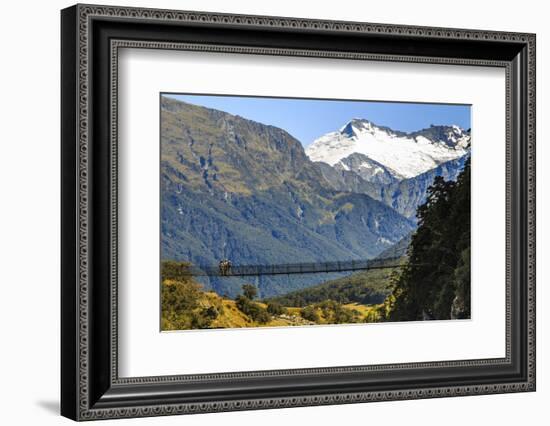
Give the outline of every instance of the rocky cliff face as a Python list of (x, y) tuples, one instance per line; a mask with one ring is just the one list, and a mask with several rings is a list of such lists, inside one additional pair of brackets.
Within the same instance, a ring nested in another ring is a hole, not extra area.
[(338, 162), (333, 167), (338, 170), (343, 171), (351, 171), (358, 175), (367, 182), (379, 185), (388, 185), (396, 182), (399, 180), (396, 176), (395, 172), (378, 162), (361, 153), (352, 153)]
[(443, 163), (432, 169), (415, 177), (398, 181), (384, 187), (380, 187), (380, 197), (374, 196), (393, 208), (401, 214), (414, 221), (418, 206), (425, 202), (428, 188), (433, 182), (436, 176), (441, 176), (448, 180), (456, 180), (463, 168), (466, 160), (469, 156), (469, 153), (459, 158)]

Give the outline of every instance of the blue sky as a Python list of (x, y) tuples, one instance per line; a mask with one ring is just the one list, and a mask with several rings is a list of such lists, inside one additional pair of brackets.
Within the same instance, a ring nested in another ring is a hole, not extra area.
[(465, 129), (470, 128), (470, 105), (405, 103), (368, 101), (342, 101), (310, 99), (278, 98), (227, 96), (193, 95), (165, 94), (167, 96), (193, 104), (220, 110), (249, 119), (284, 129), (306, 146), (322, 135), (337, 130), (353, 118), (365, 118), (376, 124), (389, 127), (395, 130), (410, 132), (434, 125), (455, 124)]

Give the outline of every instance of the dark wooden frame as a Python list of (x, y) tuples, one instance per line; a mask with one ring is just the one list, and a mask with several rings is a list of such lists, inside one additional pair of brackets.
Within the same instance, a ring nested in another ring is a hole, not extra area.
[[(62, 116), (62, 210), (61, 367), (61, 414), (75, 420), (159, 415), (466, 395), (535, 390), (535, 35), (527, 34), (345, 22), (81, 5), (63, 9), (61, 16)], [(272, 55), (289, 55), (343, 58), (353, 60), (376, 60), (494, 66), (505, 68), (507, 77), (507, 272), (507, 327), (506, 358), (372, 366), (325, 367), (321, 369), (283, 370), (187, 376), (119, 378), (117, 371), (117, 289), (116, 285), (117, 233), (116, 115), (117, 51), (120, 47), (209, 50)]]

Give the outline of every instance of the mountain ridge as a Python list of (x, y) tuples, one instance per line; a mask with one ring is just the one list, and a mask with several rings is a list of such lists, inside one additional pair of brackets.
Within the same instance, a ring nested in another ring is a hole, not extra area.
[(318, 138), (306, 148), (306, 153), (313, 162), (323, 162), (332, 166), (336, 166), (352, 154), (361, 154), (383, 166), (398, 180), (414, 177), (436, 167), (442, 163), (462, 157), (469, 152), (470, 132), (466, 131), (455, 125), (449, 125), (435, 126), (408, 133), (393, 130), (384, 126), (378, 126), (366, 119), (355, 119), (351, 120), (338, 131), (328, 133)]
[[(196, 265), (215, 265), (224, 257), (238, 264), (279, 264), (340, 259), (345, 260), (374, 257), (414, 229), (414, 223), (390, 207), (367, 194), (335, 190), (330, 186), (317, 166), (308, 158), (301, 143), (284, 130), (219, 111), (163, 97), (161, 103), (161, 252), (161, 258), (192, 262)], [(326, 279), (326, 275), (315, 277), (256, 277), (261, 296), (279, 294)], [(235, 295), (243, 281), (234, 277), (208, 278), (205, 285), (223, 294)]]

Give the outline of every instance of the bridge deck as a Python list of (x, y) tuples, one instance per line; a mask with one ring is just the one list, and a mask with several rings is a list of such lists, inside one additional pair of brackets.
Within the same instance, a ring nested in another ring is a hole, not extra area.
[(190, 267), (190, 274), (197, 276), (243, 276), (295, 274), (322, 273), (359, 271), (362, 270), (396, 268), (404, 266), (399, 262), (400, 258), (388, 258), (386, 259), (356, 260), (324, 262), (319, 262), (288, 264), (250, 265), (233, 265), (223, 268), (219, 265), (214, 266), (212, 265), (201, 267), (194, 266)]

